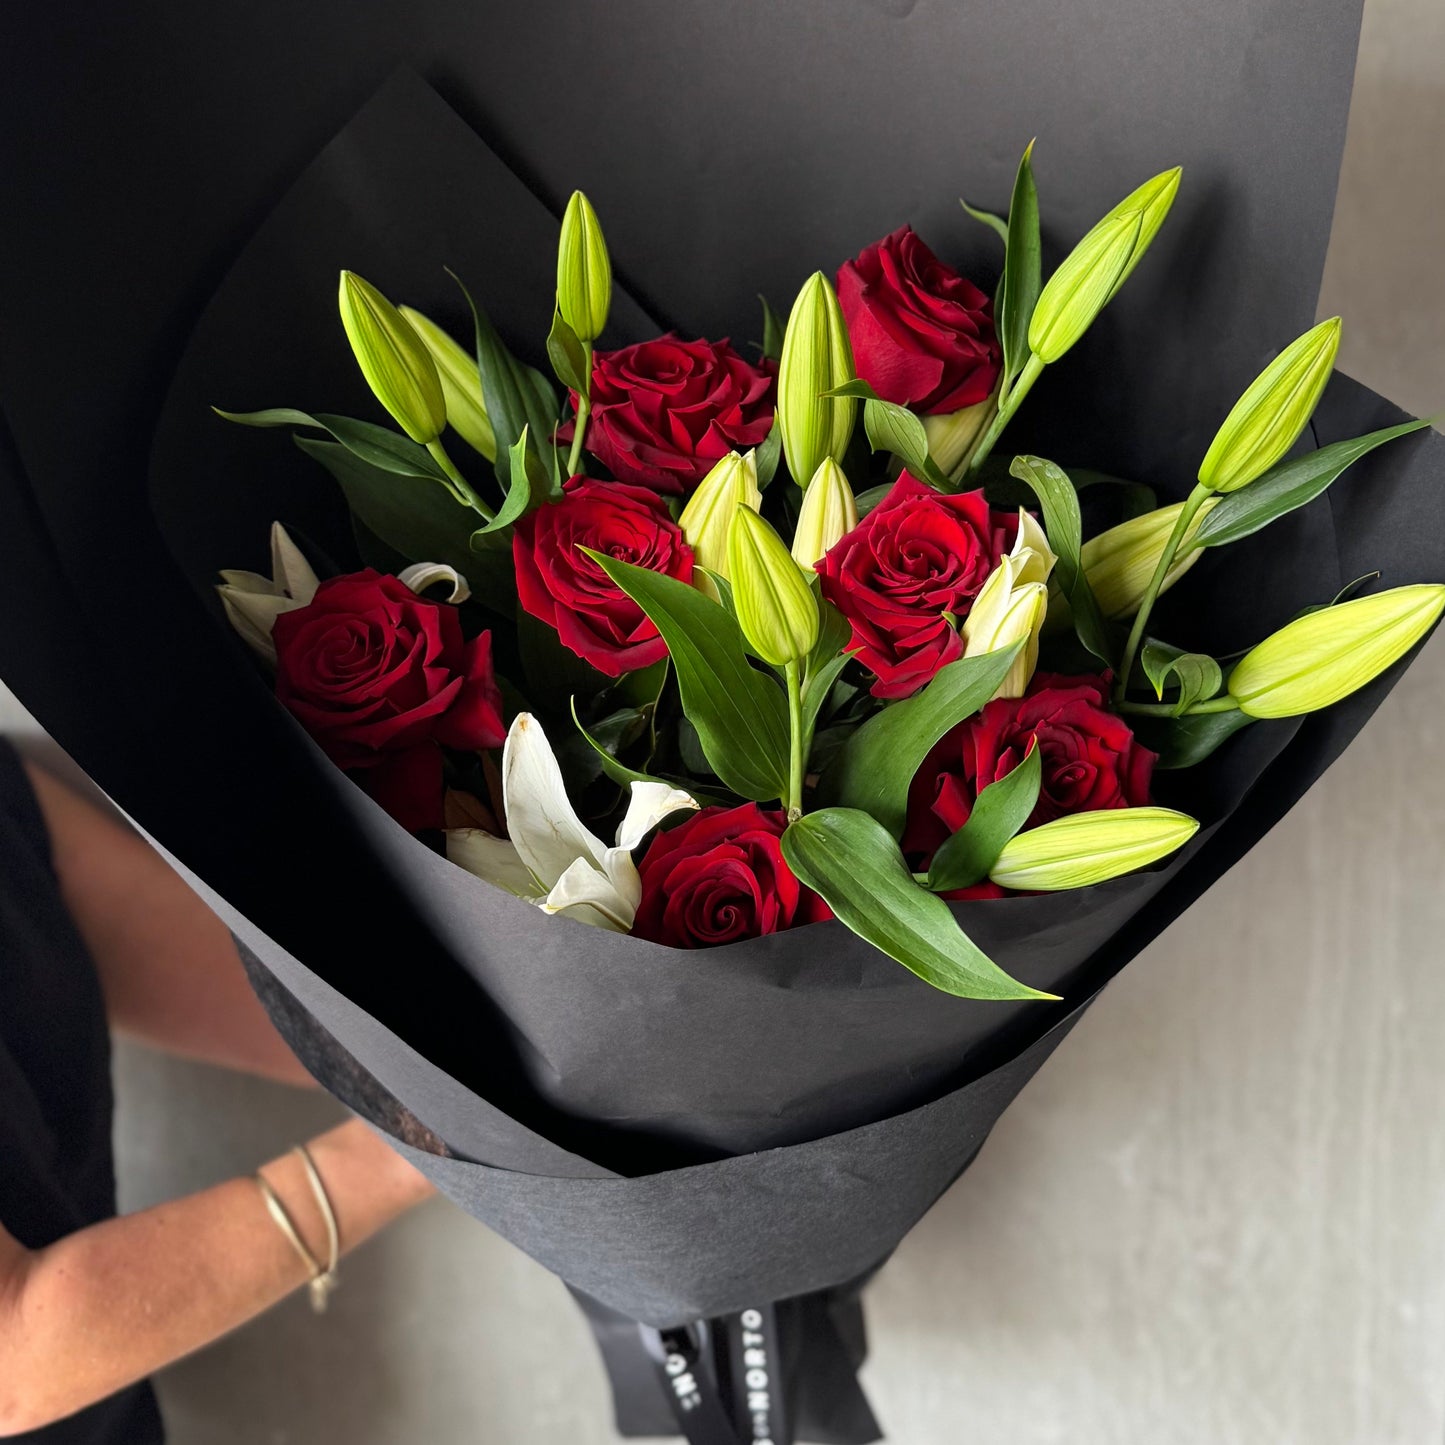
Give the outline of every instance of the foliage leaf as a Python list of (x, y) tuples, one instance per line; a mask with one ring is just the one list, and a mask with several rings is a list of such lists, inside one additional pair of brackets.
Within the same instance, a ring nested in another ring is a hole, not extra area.
[(555, 375), (563, 386), (584, 396), (589, 390), (589, 370), (586, 350), (576, 333), (555, 307), (546, 345), (547, 352)]
[(997, 1000), (1055, 998), (1016, 982), (995, 965), (958, 926), (947, 904), (915, 883), (895, 840), (879, 822), (864, 812), (849, 808), (830, 808), (804, 815), (789, 826), (782, 839), (783, 855), (798, 878), (821, 895), (844, 925), (937, 989), (962, 998)]
[(1006, 675), (1023, 643), (1015, 643), (1008, 647), (945, 665), (919, 694), (886, 707), (862, 725), (835, 758), (819, 782), (819, 797), (825, 802), (870, 813), (894, 837), (901, 836), (906, 816), (908, 790), (915, 773), (931, 749), (948, 730), (975, 712), (989, 701)]
[(746, 798), (765, 802), (784, 796), (789, 766), (789, 727), (786, 701), (778, 683), (749, 664), (739, 626), (725, 608), (680, 581), (584, 548), (618, 586), (637, 602), (663, 635), (676, 670), (685, 713), (697, 729), (709, 762), (726, 787)]
[(1201, 523), (1192, 542), (1195, 547), (1221, 546), (1241, 539), (1320, 496), (1349, 465), (1384, 443), (1431, 425), (1428, 419), (1417, 419), (1327, 446), (1295, 459), (1282, 461), (1252, 483), (1223, 496)]
[(1179, 688), (1179, 697), (1175, 706), (1175, 717), (1182, 716), (1195, 702), (1214, 697), (1223, 685), (1223, 673), (1219, 663), (1210, 655), (1188, 652), (1150, 637), (1145, 643), (1140, 653), (1140, 663), (1158, 698), (1162, 700), (1171, 676)]
[(941, 893), (972, 886), (985, 878), (1005, 845), (1026, 823), (1036, 807), (1041, 784), (1041, 763), (1036, 737), (1030, 744), (1024, 759), (1003, 777), (986, 786), (976, 798), (967, 821), (938, 848), (929, 870), (926, 888)]
[(997, 327), (1004, 354), (1005, 378), (1000, 390), (1000, 402), (1006, 400), (1009, 387), (1023, 369), (1029, 354), (1027, 338), (1029, 325), (1041, 288), (1041, 251), (1038, 197), (1031, 166), (1032, 140), (1020, 160), (1012, 194), (1007, 226), (1005, 262), (998, 293)]
[(766, 488), (776, 475), (780, 461), (782, 448), (781, 431), (775, 421), (766, 438), (755, 450), (755, 461), (759, 489)]
[(763, 337), (761, 349), (764, 357), (777, 362), (781, 357), (785, 330), (785, 324), (772, 307), (766, 296), (759, 294), (758, 299), (761, 304), (763, 313)]
[(324, 413), (312, 415), (295, 409), (277, 408), (247, 413), (234, 413), (215, 408), (217, 414), (227, 420), (254, 427), (303, 426), (327, 432), (358, 459), (374, 469), (400, 476), (438, 481), (450, 491), (451, 483), (424, 447), (384, 427), (365, 421)]
[(951, 490), (953, 485), (929, 456), (927, 434), (922, 420), (907, 408), (882, 400), (867, 381), (856, 379), (826, 393), (832, 396), (847, 396), (864, 400), (864, 427), (871, 450), (895, 454), (913, 475), (939, 490)]
[(1070, 604), (1075, 630), (1084, 647), (1107, 664), (1113, 665), (1112, 641), (1081, 562), (1082, 522), (1076, 490), (1067, 475), (1055, 464), (1037, 456), (1015, 456), (1009, 469), (1013, 476), (1027, 483), (1038, 497), (1050, 546), (1058, 558), (1054, 571), (1061, 591)]
[(1194, 767), (1212, 754), (1224, 741), (1253, 721), (1246, 713), (1236, 709), (1217, 713), (1195, 713), (1173, 718), (1130, 716), (1129, 722), (1139, 740), (1159, 755), (1155, 767), (1162, 770), (1176, 770)]
[(1009, 237), (1008, 221), (996, 214), (972, 206), (960, 197), (960, 204), (966, 213), (992, 230), (1007, 248)]
[(520, 436), (510, 449), (509, 467), (511, 484), (503, 504), (493, 519), (472, 534), (472, 543), (476, 546), (481, 538), (508, 528), (523, 516), (560, 492), (554, 489), (551, 476), (529, 444), (529, 428), (525, 425)]

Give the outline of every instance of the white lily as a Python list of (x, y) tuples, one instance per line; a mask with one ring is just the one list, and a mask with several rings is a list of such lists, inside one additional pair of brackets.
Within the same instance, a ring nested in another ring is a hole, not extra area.
[(567, 797), (561, 771), (541, 726), (531, 714), (521, 712), (513, 721), (504, 746), (502, 769), (503, 800), (510, 839), (499, 839), (479, 829), (458, 829), (447, 832), (447, 857), (468, 871), (554, 914), (563, 913), (578, 921), (622, 933), (630, 931), (641, 896), (641, 880), (631, 854), (650, 830), (671, 813), (700, 806), (688, 793), (664, 783), (633, 781), (628, 809), (618, 830), (616, 846), (608, 847), (581, 822)]
[[(272, 577), (242, 570), (223, 570), (217, 590), (228, 620), (245, 643), (273, 668), (277, 661), (272, 632), (277, 616), (310, 604), (320, 584), (316, 574), (282, 524), (274, 521), (271, 530)], [(446, 601), (457, 605), (470, 597), (469, 583), (454, 567), (446, 563), (422, 562), (410, 565), (398, 574), (398, 580), (419, 595), (438, 583), (447, 583), (451, 589)]]
[(281, 524), (273, 521), (271, 532), (272, 576), (268, 578), (249, 571), (229, 570), (220, 572), (223, 582), (217, 588), (228, 619), (242, 640), (273, 667), (276, 662), (276, 653), (271, 634), (276, 617), (283, 613), (310, 604), (319, 584), (314, 570)]
[(1016, 543), (987, 579), (964, 622), (965, 656), (978, 656), (1023, 639), (1024, 645), (994, 697), (1020, 697), (1025, 691), (1037, 664), (1040, 636), (1048, 605), (1048, 580), (1057, 559), (1040, 524), (1021, 508)]

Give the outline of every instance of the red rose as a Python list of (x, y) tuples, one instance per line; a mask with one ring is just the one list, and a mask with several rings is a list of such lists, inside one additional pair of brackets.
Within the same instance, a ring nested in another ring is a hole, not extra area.
[(991, 394), (1003, 361), (988, 298), (971, 283), (940, 261), (907, 225), (867, 249), (839, 270), (836, 288), (850, 336), (857, 372), (884, 399), (923, 413), (948, 413), (984, 400)]
[(904, 471), (882, 502), (817, 563), (823, 594), (852, 623), (852, 645), (863, 664), (876, 675), (873, 695), (888, 699), (908, 696), (963, 652), (958, 627), (991, 571), (1012, 545), (1017, 531), (1017, 515), (992, 511), (980, 490), (959, 494), (941, 494)]
[(912, 782), (903, 850), (924, 868), (939, 845), (966, 822), (979, 790), (1009, 773), (1025, 756), (1031, 739), (1038, 737), (1042, 782), (1038, 802), (1026, 826), (1036, 826), (1062, 816), (1088, 811), (1148, 804), (1155, 754), (1138, 744), (1124, 718), (1108, 710), (1109, 678), (1095, 675), (1071, 677), (1037, 673), (1024, 698), (991, 700), (978, 714), (955, 727), (931, 751)]
[(694, 554), (660, 496), (646, 488), (578, 476), (565, 483), (564, 496), (521, 519), (514, 528), (513, 551), (519, 598), (526, 611), (555, 628), (563, 645), (612, 678), (650, 665), (666, 656), (666, 644), (641, 608), (580, 548), (588, 547), (606, 555), (690, 583)]
[(272, 633), (277, 653), (276, 695), (339, 768), (366, 772), (370, 794), (395, 818), (412, 831), (441, 826), (444, 790), (441, 747), (470, 750), (500, 746), (505, 737), (501, 698), (493, 674), (490, 632), (465, 640), (457, 608), (420, 597), (398, 579), (369, 569), (322, 582), (309, 605), (278, 615)]
[(799, 882), (783, 858), (779, 842), (787, 824), (783, 811), (749, 803), (733, 808), (713, 806), (692, 815), (679, 826), (656, 835), (639, 865), (642, 894), (632, 933), (660, 943), (682, 948), (706, 947), (764, 935), (834, 916), (822, 898)]
[[(669, 495), (685, 495), (731, 450), (745, 451), (764, 442), (774, 419), (775, 363), (749, 364), (727, 341), (683, 340), (671, 334), (612, 352), (597, 352), (593, 360), (591, 411), (585, 438), (585, 448), (618, 478)], [(558, 432), (559, 440), (571, 441), (573, 422)]]

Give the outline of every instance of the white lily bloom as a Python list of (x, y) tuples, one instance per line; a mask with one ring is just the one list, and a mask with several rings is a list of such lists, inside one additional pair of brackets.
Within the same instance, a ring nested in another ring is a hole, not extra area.
[(1039, 638), (1048, 607), (1048, 579), (1057, 559), (1039, 522), (1020, 508), (1018, 533), (1013, 549), (990, 574), (963, 624), (966, 657), (981, 655), (1023, 639), (1024, 645), (994, 697), (1022, 697), (1037, 665)]
[(237, 570), (221, 571), (222, 584), (217, 587), (227, 618), (243, 641), (272, 666), (276, 664), (276, 651), (270, 635), (277, 615), (310, 604), (319, 584), (316, 574), (281, 524), (274, 521), (271, 531), (272, 577), (268, 578), (252, 572)]
[(468, 871), (552, 913), (563, 913), (581, 922), (623, 933), (630, 931), (641, 896), (641, 880), (631, 854), (650, 830), (671, 813), (700, 806), (688, 793), (661, 782), (633, 782), (627, 812), (619, 827), (615, 846), (607, 846), (581, 822), (567, 797), (561, 771), (541, 726), (531, 714), (521, 712), (512, 723), (504, 748), (502, 770), (503, 799), (510, 839), (498, 839), (476, 828), (448, 831), (447, 857)]

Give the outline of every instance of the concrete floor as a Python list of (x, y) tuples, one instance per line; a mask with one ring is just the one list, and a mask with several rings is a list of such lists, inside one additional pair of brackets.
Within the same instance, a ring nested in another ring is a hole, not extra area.
[[(1274, 834), (1124, 974), (1006, 1116), (977, 1164), (910, 1237), (869, 1294), (873, 1355), (864, 1378), (889, 1437), (902, 1445), (1118, 1445), (1441, 1445), (1445, 1429), (1445, 1136), (1438, 1127), (1445, 1020), (1445, 932), (1444, 637), (1437, 637), (1361, 739)], [(581, 1320), (554, 1278), (443, 1202), (421, 1211), (350, 1262), (330, 1315), (315, 1320), (299, 1299), (162, 1377), (161, 1394), (176, 1445), (594, 1444), (612, 1440), (605, 1382)], [(1346, 315), (1345, 369), (1413, 410), (1440, 412), (1445, 397), (1445, 7), (1439, 0), (1369, 0), (1322, 313)], [(330, 1102), (121, 1048), (118, 1138), (124, 1206), (138, 1207), (245, 1169), (336, 1117)], [(0, 727), (26, 723), (0, 693)]]

